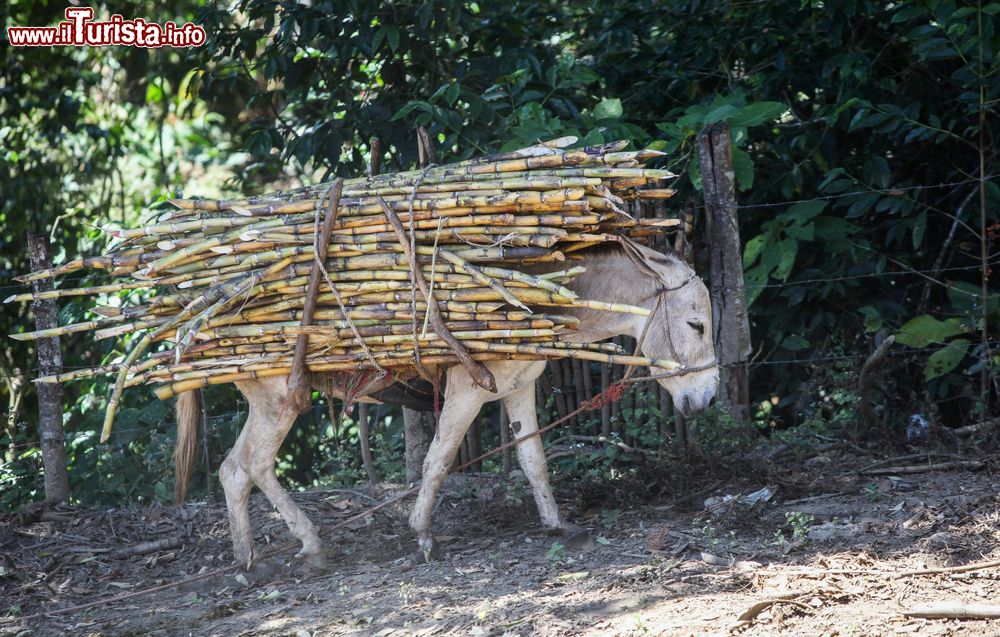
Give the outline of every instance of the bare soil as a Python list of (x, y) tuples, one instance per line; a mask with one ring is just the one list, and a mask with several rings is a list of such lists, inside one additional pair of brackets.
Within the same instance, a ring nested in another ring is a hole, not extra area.
[[(258, 535), (258, 559), (251, 570), (232, 567), (224, 505), (204, 503), (105, 510), (59, 508), (0, 517), (0, 635), (295, 635), (955, 635), (1000, 635), (1000, 619), (935, 619), (908, 617), (906, 612), (927, 601), (1000, 605), (1000, 566), (921, 574), (912, 572), (1000, 560), (1000, 506), (990, 457), (976, 468), (881, 476), (860, 473), (877, 460), (848, 449), (809, 458), (771, 463), (763, 469), (700, 463), (652, 467), (618, 480), (561, 480), (556, 487), (566, 516), (589, 531), (590, 542), (575, 543), (545, 534), (538, 524), (528, 489), (517, 476), (456, 476), (448, 481), (435, 518), (443, 556), (425, 564), (406, 524), (407, 502), (378, 512), (352, 526), (328, 533), (330, 570), (322, 573), (295, 562), (286, 527), (261, 497), (254, 500), (253, 515)], [(323, 530), (394, 491), (384, 484), (379, 492), (331, 491), (299, 493), (296, 498)], [(706, 497), (745, 496), (768, 486), (774, 489), (773, 499), (751, 506), (737, 497), (706, 511)], [(886, 465), (919, 465), (942, 460), (931, 456)], [(684, 493), (664, 494), (664, 487), (682, 488)]]

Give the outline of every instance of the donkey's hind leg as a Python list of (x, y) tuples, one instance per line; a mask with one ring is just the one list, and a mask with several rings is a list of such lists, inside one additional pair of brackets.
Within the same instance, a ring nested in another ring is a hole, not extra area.
[(247, 564), (252, 560), (253, 544), (253, 531), (249, 514), (249, 496), (254, 483), (249, 475), (239, 464), (250, 428), (248, 422), (244, 426), (235, 444), (222, 463), (219, 470), (219, 477), (226, 499), (235, 562), (242, 565)]
[(285, 404), (286, 376), (258, 380), (252, 383), (238, 383), (239, 388), (248, 399), (250, 413), (245, 429), (245, 439), (242, 448), (234, 447), (234, 452), (238, 451), (239, 466), (263, 492), (285, 521), (291, 533), (303, 544), (296, 556), (315, 566), (324, 567), (321, 543), (312, 523), (279, 483), (275, 471), (275, 462), (278, 450), (297, 416), (295, 410)]
[[(488, 399), (484, 390), (472, 387), (466, 396), (457, 397), (459, 383), (454, 380), (457, 374), (450, 370), (445, 402), (440, 415), (438, 427), (424, 460), (421, 487), (409, 517), (409, 526), (417, 533), (419, 547), (428, 561), (435, 556), (435, 544), (431, 530), (431, 519), (438, 490), (449, 472), (460, 445), (473, 420)], [(471, 380), (462, 369), (463, 380)]]

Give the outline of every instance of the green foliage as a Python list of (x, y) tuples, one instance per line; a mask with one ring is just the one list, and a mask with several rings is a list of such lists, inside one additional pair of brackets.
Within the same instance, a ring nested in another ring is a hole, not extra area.
[[(891, 366), (890, 382), (904, 394), (952, 405), (957, 420), (971, 412), (966, 396), (980, 394), (978, 370), (994, 370), (996, 355), (983, 350), (978, 333), (1000, 329), (1000, 294), (982, 298), (979, 270), (979, 160), (990, 177), (984, 185), (988, 253), (995, 255), (1000, 189), (993, 174), (999, 149), (992, 141), (1000, 102), (998, 3), (971, 6), (950, 0), (897, 3), (855, 0), (837, 3), (559, 2), (552, 0), (470, 3), (451, 0), (417, 3), (239, 1), (232, 7), (191, 0), (170, 8), (141, 2), (114, 5), (114, 12), (160, 21), (197, 19), (209, 31), (206, 46), (188, 52), (108, 48), (0, 49), (0, 273), (5, 281), (26, 270), (25, 231), (53, 232), (57, 262), (98, 250), (106, 239), (94, 225), (133, 223), (139, 210), (179, 192), (212, 196), (316, 181), (332, 174), (361, 174), (373, 135), (381, 138), (385, 171), (409, 168), (416, 162), (415, 126), (427, 126), (444, 161), (570, 134), (592, 144), (621, 136), (671, 153), (662, 163), (680, 175), (678, 200), (699, 195), (696, 135), (704, 125), (724, 120), (731, 124), (754, 348), (772, 361), (848, 356), (843, 366), (778, 364), (754, 367), (752, 392), (768, 432), (793, 426), (842, 428), (852, 419), (853, 380), (873, 333), (892, 333), (919, 358)], [(162, 497), (170, 478), (165, 466), (173, 430), (170, 414), (155, 414), (154, 399), (140, 390), (127, 393), (120, 438), (98, 448), (92, 436), (108, 390), (104, 379), (67, 385), (67, 419), (74, 493), (85, 500)], [(341, 483), (360, 477), (355, 423), (335, 430), (323, 410), (303, 418), (282, 453), (282, 467), (297, 485)], [(4, 507), (40, 497), (32, 385), (26, 382), (19, 415), (0, 434)], [(209, 465), (233, 439), (239, 422), (232, 388), (210, 393), (207, 412), (217, 415)], [(117, 359), (124, 345), (76, 336), (63, 339), (66, 365), (81, 366)], [(379, 470), (399, 475), (400, 422), (387, 411), (373, 428)], [(0, 352), (0, 394), (12, 405), (18, 392), (14, 380), (34, 367), (30, 348), (15, 342)], [(0, 9), (8, 25), (45, 25), (61, 19), (62, 5), (15, 0)], [(657, 400), (641, 394), (623, 412), (626, 434), (648, 449), (662, 445), (659, 435), (630, 425), (655, 414)], [(724, 419), (695, 422), (702, 440), (737, 446)], [(0, 325), (3, 332), (30, 330), (29, 309), (6, 306)], [(584, 461), (586, 470), (613, 470), (620, 448), (611, 443)], [(64, 304), (63, 321), (89, 319), (82, 303)], [(101, 303), (120, 304), (125, 293), (100, 298)]]
[(808, 536), (809, 529), (814, 521), (814, 515), (799, 511), (790, 511), (785, 514), (786, 521), (792, 532), (792, 538), (796, 541), (804, 541)]

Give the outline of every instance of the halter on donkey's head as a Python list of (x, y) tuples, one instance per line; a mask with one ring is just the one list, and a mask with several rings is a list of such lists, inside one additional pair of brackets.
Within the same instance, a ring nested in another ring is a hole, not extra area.
[[(654, 279), (657, 283), (655, 292), (656, 300), (637, 340), (637, 352), (641, 346), (658, 309), (662, 309), (664, 337), (670, 359), (681, 365), (673, 340), (668, 318), (666, 297), (669, 293), (682, 289), (695, 279), (697, 275), (694, 271), (679, 284), (674, 286), (665, 286), (659, 273), (649, 264), (647, 256), (635, 241), (627, 237), (621, 237), (620, 244), (624, 253), (640, 271)], [(671, 376), (678, 376), (706, 369), (716, 365), (717, 361), (713, 358), (712, 364), (689, 368), (683, 366), (679, 369), (668, 374)]]

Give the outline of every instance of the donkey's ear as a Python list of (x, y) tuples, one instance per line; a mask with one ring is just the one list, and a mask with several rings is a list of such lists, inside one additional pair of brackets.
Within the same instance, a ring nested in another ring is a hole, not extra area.
[(621, 237), (621, 245), (625, 254), (637, 267), (641, 271), (649, 276), (659, 279), (659, 275), (656, 271), (650, 264), (646, 255), (635, 241), (627, 237)]

